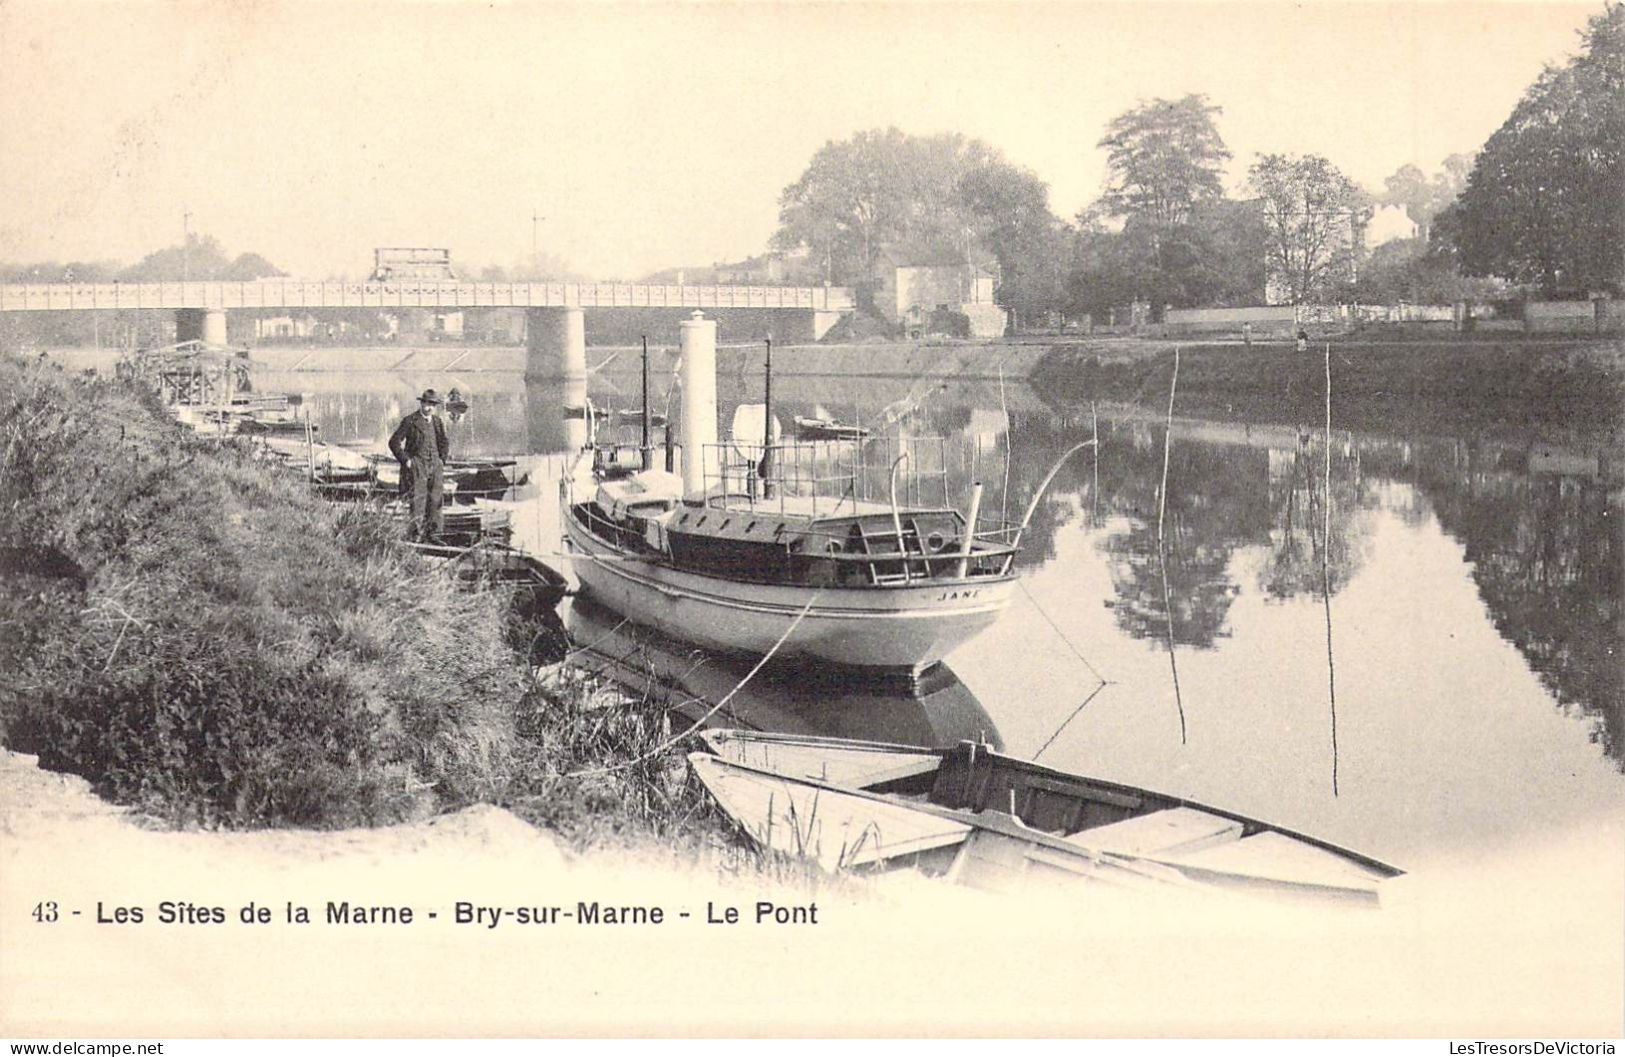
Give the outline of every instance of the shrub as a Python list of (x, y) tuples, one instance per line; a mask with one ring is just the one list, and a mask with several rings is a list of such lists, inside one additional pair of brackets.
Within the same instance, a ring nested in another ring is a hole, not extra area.
[(182, 434), (146, 397), (113, 384), (73, 380), (47, 368), (1, 365), (0, 554), (11, 556), (0, 592), (0, 617), (20, 632), (0, 638), (0, 664), (15, 676), (0, 688), (0, 721), (10, 744), (39, 753), (45, 765), (84, 774), (107, 794), (171, 818), (210, 824), (327, 826), (383, 822), (498, 795), (512, 777), (512, 709), (525, 690), (524, 673), (503, 641), (506, 594), (462, 591), (454, 579), (392, 544), (398, 529), (377, 509), (330, 506), (312, 497), (297, 478), (257, 461), (249, 449)]

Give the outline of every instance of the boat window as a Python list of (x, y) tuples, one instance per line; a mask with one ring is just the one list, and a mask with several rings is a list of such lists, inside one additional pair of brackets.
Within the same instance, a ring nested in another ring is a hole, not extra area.
[(927, 545), (933, 552), (942, 550), (946, 542), (944, 535), (939, 531), (932, 531), (927, 538)]
[(753, 532), (758, 522), (752, 521), (747, 524), (746, 530), (745, 528), (746, 533)]
[(703, 515), (695, 523), (696, 527), (702, 526), (705, 522), (707, 516)]
[(718, 527), (718, 531), (726, 530), (732, 519), (725, 519)]

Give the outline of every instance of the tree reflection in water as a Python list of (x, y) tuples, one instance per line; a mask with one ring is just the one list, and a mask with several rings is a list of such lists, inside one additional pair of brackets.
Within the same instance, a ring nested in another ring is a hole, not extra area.
[[(1259, 573), (1259, 587), (1270, 598), (1278, 601), (1325, 590), (1334, 595), (1346, 587), (1360, 567), (1370, 533), (1370, 522), (1361, 510), (1363, 499), (1358, 461), (1333, 447), (1332, 496), (1329, 540), (1324, 529), (1323, 448), (1317, 439), (1294, 450), (1269, 449), (1270, 554)], [(1324, 570), (1321, 551), (1327, 551)]]
[(1117, 597), (1113, 604), (1118, 625), (1135, 638), (1167, 639), (1171, 617), (1173, 643), (1207, 649), (1224, 635), (1227, 612), (1239, 589), (1230, 576), (1231, 556), (1239, 546), (1268, 542), (1268, 466), (1264, 451), (1225, 448), (1175, 439), (1170, 449), (1165, 542), (1168, 605), (1164, 605), (1163, 570), (1159, 563), (1155, 524), (1161, 461), (1161, 430), (1118, 427), (1103, 432), (1101, 471), (1102, 511), (1110, 527), (1101, 544), (1108, 556)]
[(1429, 502), (1441, 528), (1463, 544), (1471, 573), (1498, 633), (1517, 647), (1565, 712), (1590, 716), (1595, 722), (1592, 738), (1625, 771), (1625, 648), (1625, 616), (1621, 600), (1622, 574), (1620, 465), (1603, 463), (1594, 471), (1566, 475), (1531, 471), (1533, 447), (1487, 443), (1437, 442), (1414, 446), (1409, 464), (1393, 466), (1393, 476), (1411, 479)]
[[(1328, 587), (1334, 597), (1354, 580), (1364, 564), (1379, 507), (1411, 527), (1434, 520), (1464, 547), (1467, 569), (1499, 634), (1518, 649), (1563, 710), (1593, 719), (1593, 741), (1625, 771), (1625, 609), (1622, 605), (1621, 465), (1606, 458), (1581, 459), (1566, 475), (1542, 471), (1535, 444), (1358, 436), (1347, 445), (1334, 438)], [(1295, 449), (1181, 440), (1176, 426), (1170, 460), (1166, 552), (1174, 643), (1208, 649), (1226, 636), (1227, 611), (1241, 588), (1231, 576), (1236, 550), (1258, 546), (1265, 554), (1254, 588), (1277, 601), (1321, 593), (1323, 451), (1313, 434)], [(1143, 421), (1102, 422), (1098, 497), (1088, 496), (1093, 468), (1082, 460), (1064, 470), (1030, 527), (1022, 566), (1041, 566), (1055, 555), (1054, 533), (1098, 498), (1102, 548), (1110, 565), (1117, 623), (1128, 635), (1160, 643), (1168, 631), (1154, 527), (1163, 429)], [(1087, 434), (1087, 424), (1061, 428), (1031, 416), (1016, 423), (1012, 506), (1019, 508), (1054, 455)]]

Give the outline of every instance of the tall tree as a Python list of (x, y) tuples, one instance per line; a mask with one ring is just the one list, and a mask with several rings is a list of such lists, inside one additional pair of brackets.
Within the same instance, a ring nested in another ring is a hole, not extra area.
[(1434, 197), (1435, 213), (1451, 205), (1466, 187), (1470, 173), (1476, 159), (1475, 154), (1457, 153), (1444, 158), (1442, 171), (1434, 176)]
[(1416, 165), (1407, 163), (1384, 180), (1384, 192), (1379, 199), (1383, 204), (1400, 206), (1418, 227), (1417, 237), (1425, 243), (1429, 240), (1431, 227), (1434, 217), (1453, 203), (1464, 188), (1473, 160), (1472, 155), (1454, 154), (1444, 160), (1442, 170), (1430, 178)]
[(1267, 231), (1266, 254), (1269, 300), (1296, 303), (1330, 293), (1334, 285), (1354, 279), (1353, 265), (1361, 237), (1360, 230), (1370, 214), (1369, 198), (1356, 184), (1322, 156), (1263, 155), (1249, 170), (1249, 186), (1260, 201)]
[(1193, 255), (1185, 284), (1183, 305), (1242, 306), (1259, 304), (1265, 293), (1268, 234), (1262, 209), (1257, 202), (1222, 199), (1203, 203), (1194, 210), (1189, 225)]
[(1419, 237), (1426, 239), (1426, 230), (1439, 206), (1435, 206), (1436, 191), (1433, 184), (1418, 166), (1407, 162), (1384, 180), (1384, 192), (1380, 199), (1383, 204), (1402, 207), (1411, 221), (1417, 224)]
[(281, 276), (287, 274), (258, 253), (241, 253), (227, 268), (222, 278), (242, 281)]
[(1613, 2), (1582, 31), (1583, 51), (1564, 67), (1548, 67), (1530, 87), (1501, 128), (1490, 137), (1473, 168), (1447, 229), (1466, 274), (1501, 276), (1514, 281), (1538, 284), (1547, 295), (1596, 289), (1625, 290), (1625, 100), (1625, 5)]
[(1067, 280), (1065, 311), (1072, 316), (1089, 315), (1099, 323), (1109, 320), (1113, 309), (1126, 305), (1140, 296), (1146, 277), (1139, 273), (1143, 262), (1151, 259), (1150, 253), (1134, 243), (1134, 232), (1127, 229), (1116, 233), (1108, 227), (1104, 207), (1097, 203), (1079, 213), (1075, 220), (1073, 249)]
[[(1133, 299), (1145, 299), (1159, 313), (1164, 305), (1195, 305), (1202, 296), (1206, 235), (1194, 222), (1205, 207), (1223, 200), (1221, 169), (1230, 156), (1213, 122), (1222, 111), (1202, 95), (1189, 95), (1177, 100), (1153, 99), (1115, 117), (1098, 145), (1107, 151), (1108, 186), (1097, 207), (1102, 216), (1122, 221), (1121, 234), (1111, 249), (1118, 269), (1129, 279)], [(1119, 284), (1106, 282), (1103, 290)]]
[(1223, 109), (1208, 102), (1206, 96), (1193, 94), (1173, 101), (1157, 98), (1115, 117), (1098, 145), (1108, 151), (1108, 190), (1102, 201), (1111, 216), (1139, 218), (1161, 227), (1185, 222), (1198, 203), (1223, 197), (1221, 169), (1230, 156), (1212, 120)]
[(1013, 314), (1018, 325), (1061, 305), (1067, 243), (1066, 228), (1049, 209), (1047, 186), (1029, 171), (992, 156), (962, 175), (956, 193), (956, 210), (964, 215), (973, 240), (995, 257), (1000, 281), (995, 295), (998, 302)]
[(803, 175), (780, 194), (780, 226), (772, 241), (779, 250), (805, 249), (814, 267), (835, 282), (862, 285), (874, 277), (881, 254), (888, 250), (997, 266), (1001, 280), (997, 299), (1007, 307), (1027, 314), (1056, 306), (1060, 274), (1058, 221), (1049, 208), (1047, 186), (1031, 172), (1013, 164), (988, 144), (953, 133), (918, 138), (894, 129), (859, 132), (847, 141), (827, 143), (815, 154)]
[(154, 251), (124, 271), (121, 277), (127, 280), (214, 280), (228, 278), (232, 268), (232, 262), (217, 239), (210, 235), (188, 234), (184, 244)]
[(823, 259), (833, 282), (863, 282), (871, 276), (880, 254), (890, 245), (931, 240), (958, 241), (956, 229), (962, 226), (951, 210), (961, 173), (992, 152), (984, 145), (955, 134), (915, 138), (892, 128), (859, 132), (847, 141), (827, 143), (816, 152), (803, 175), (780, 194), (780, 227), (772, 242), (778, 249), (806, 248), (814, 259)]

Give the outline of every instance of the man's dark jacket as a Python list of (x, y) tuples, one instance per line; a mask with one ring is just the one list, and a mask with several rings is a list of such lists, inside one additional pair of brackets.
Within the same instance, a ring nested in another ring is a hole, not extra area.
[(410, 459), (415, 466), (421, 462), (443, 462), (449, 457), (450, 445), (446, 429), (439, 416), (431, 418), (425, 416), (419, 411), (404, 418), (389, 440), (389, 447), (396, 460), (404, 464)]

